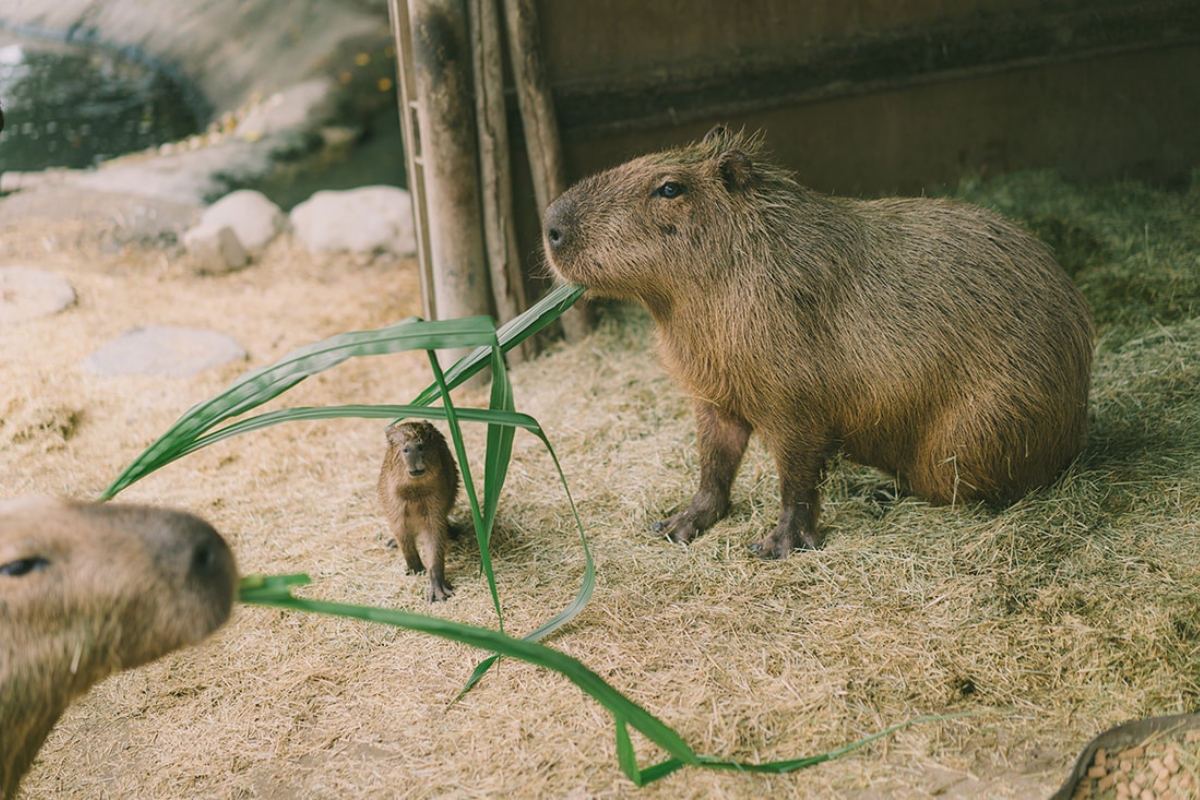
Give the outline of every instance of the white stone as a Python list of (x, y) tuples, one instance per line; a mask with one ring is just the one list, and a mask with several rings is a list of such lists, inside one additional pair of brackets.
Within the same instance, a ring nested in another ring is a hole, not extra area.
[(128, 375), (186, 377), (229, 362), (246, 358), (246, 351), (234, 340), (225, 334), (210, 330), (160, 326), (136, 328), (127, 331), (85, 359), (84, 366), (89, 372), (105, 377)]
[(290, 216), (293, 233), (315, 253), (343, 251), (360, 252), (386, 251), (399, 255), (408, 255), (415, 252), (414, 224), (411, 197), (407, 191), (392, 186), (370, 186), (346, 191), (320, 191), (293, 209)]
[[(195, 229), (200, 235), (211, 236), (225, 226), (231, 229), (246, 252), (252, 254), (260, 252), (285, 226), (286, 218), (281, 209), (263, 194), (252, 190), (239, 190), (226, 195), (204, 210)], [(191, 230), (184, 237), (186, 247)]]
[(20, 267), (0, 268), (0, 324), (19, 322), (56, 313), (72, 305), (77, 300), (72, 286), (62, 278), (46, 272)]

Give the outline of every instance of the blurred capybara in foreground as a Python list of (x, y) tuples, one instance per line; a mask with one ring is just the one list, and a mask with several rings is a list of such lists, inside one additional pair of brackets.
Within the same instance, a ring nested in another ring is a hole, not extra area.
[(402, 551), (409, 571), (418, 574), (428, 568), (430, 583), (428, 598), (431, 602), (444, 601), (452, 595), (453, 587), (446, 581), (444, 563), (450, 532), (448, 515), (454, 504), (458, 488), (458, 470), (445, 439), (437, 428), (425, 421), (408, 421), (389, 427), (387, 431), (388, 448), (382, 466), (378, 484), (379, 496), (396, 542)]
[(138, 506), (94, 504), (38, 497), (0, 502), (0, 800), (10, 800), (50, 730), (67, 706), (95, 683), (117, 671), (142, 665), (178, 648), (197, 643), (225, 622), (231, 611), (237, 577), (235, 559), (225, 542), (206, 522), (185, 513)]
[(1079, 454), (1085, 441), (1093, 330), (1086, 303), (1046, 247), (1020, 226), (980, 207), (943, 199), (843, 199), (808, 190), (763, 156), (760, 138), (716, 127), (698, 144), (638, 158), (572, 186), (546, 210), (543, 244), (551, 267), (567, 281), (588, 285), (596, 295), (641, 301), (656, 321), (658, 347), (667, 368), (693, 397), (701, 468), (700, 488), (688, 508), (657, 525), (674, 541), (687, 542), (727, 513), (733, 480), (752, 431), (760, 433), (774, 457), (780, 478), (782, 509), (777, 528), (751, 549), (763, 557), (785, 558), (793, 548), (820, 547), (818, 483), (828, 459), (837, 452), (891, 474), (902, 488), (937, 504), (979, 500), (1002, 506), (1051, 481)]

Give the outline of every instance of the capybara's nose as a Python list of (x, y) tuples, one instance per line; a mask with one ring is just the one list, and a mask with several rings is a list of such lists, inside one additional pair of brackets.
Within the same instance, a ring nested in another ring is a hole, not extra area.
[(229, 549), (225, 542), (211, 529), (200, 529), (199, 534), (199, 539), (193, 546), (191, 558), (190, 572), (193, 577), (203, 581), (210, 581), (217, 578), (224, 578), (225, 573), (229, 572)]
[(546, 212), (544, 220), (544, 227), (547, 246), (553, 250), (560, 249), (566, 241), (571, 222), (570, 204), (561, 197), (550, 205)]

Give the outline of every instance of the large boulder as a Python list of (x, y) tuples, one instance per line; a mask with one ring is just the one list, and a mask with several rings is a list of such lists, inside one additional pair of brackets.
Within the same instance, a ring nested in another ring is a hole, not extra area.
[(293, 232), (314, 253), (343, 251), (360, 252), (388, 252), (398, 255), (409, 255), (415, 252), (415, 237), (411, 195), (405, 190), (390, 186), (370, 186), (346, 191), (320, 191), (293, 209), (290, 216)]

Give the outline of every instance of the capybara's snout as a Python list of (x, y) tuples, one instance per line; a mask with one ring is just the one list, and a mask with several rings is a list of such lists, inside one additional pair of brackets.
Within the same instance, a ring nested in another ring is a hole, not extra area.
[(179, 582), (185, 592), (195, 595), (200, 601), (199, 607), (206, 610), (201, 619), (207, 630), (199, 630), (198, 640), (225, 622), (229, 616), (235, 595), (238, 575), (234, 557), (227, 543), (207, 522), (186, 513), (165, 510), (164, 524), (169, 532), (159, 546), (166, 559), (174, 560)]
[(139, 666), (179, 648), (199, 643), (230, 617), (239, 573), (229, 545), (208, 523), (188, 513), (145, 506), (92, 503), (45, 497), (25, 497), (0, 502), (0, 798), (12, 797), (47, 734), (68, 704), (98, 681), (119, 670)]
[(562, 195), (549, 206), (544, 214), (543, 227), (546, 250), (552, 253), (558, 252), (567, 246), (571, 237), (571, 233), (575, 225), (575, 204), (570, 192)]

